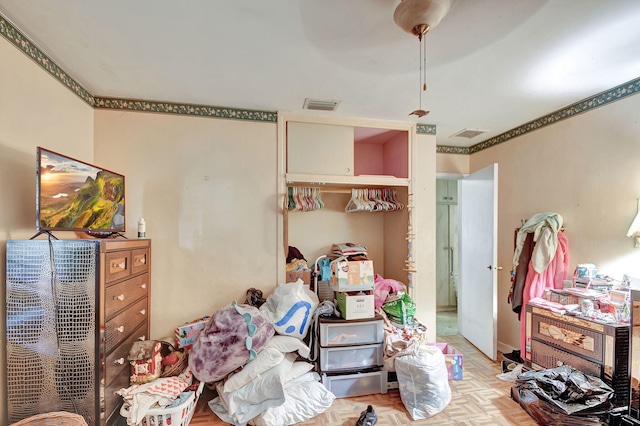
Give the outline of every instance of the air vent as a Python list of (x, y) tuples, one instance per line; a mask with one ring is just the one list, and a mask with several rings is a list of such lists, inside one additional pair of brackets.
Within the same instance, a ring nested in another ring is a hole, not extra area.
[(475, 137), (483, 133), (487, 132), (486, 130), (474, 129), (465, 129), (461, 131), (450, 136), (451, 138), (456, 137), (466, 138), (470, 139)]
[(332, 100), (322, 100), (306, 98), (302, 109), (312, 110), (329, 111), (335, 111), (340, 103), (340, 101)]

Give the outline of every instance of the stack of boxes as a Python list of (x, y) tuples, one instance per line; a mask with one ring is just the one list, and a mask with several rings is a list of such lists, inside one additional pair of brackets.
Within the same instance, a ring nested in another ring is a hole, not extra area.
[(332, 287), (335, 292), (339, 311), (344, 319), (361, 319), (374, 317), (374, 298), (373, 294), (374, 284), (374, 278), (373, 261), (369, 260), (352, 261), (344, 260), (336, 260), (331, 263)]
[(374, 283), (373, 262), (368, 260), (362, 261), (337, 260), (331, 263), (332, 276), (331, 285), (336, 294), (337, 304), (342, 318), (319, 317), (319, 346), (318, 369), (321, 374), (323, 384), (339, 398), (387, 392), (387, 372), (382, 370), (383, 362), (383, 345), (384, 335), (382, 318), (374, 315)]

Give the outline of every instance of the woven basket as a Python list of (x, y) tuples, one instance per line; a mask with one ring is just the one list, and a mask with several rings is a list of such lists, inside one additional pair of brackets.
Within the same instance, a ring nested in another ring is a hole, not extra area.
[(59, 411), (60, 412), (54, 412), (39, 414), (22, 420), (12, 424), (11, 426), (88, 426), (88, 425), (83, 417), (77, 414)]
[(163, 357), (171, 353), (175, 352), (179, 358), (178, 362), (170, 366), (163, 367), (161, 377), (165, 377), (176, 376), (182, 373), (188, 366), (188, 352), (183, 348), (177, 349), (170, 343), (165, 341), (161, 341), (162, 346), (161, 353)]

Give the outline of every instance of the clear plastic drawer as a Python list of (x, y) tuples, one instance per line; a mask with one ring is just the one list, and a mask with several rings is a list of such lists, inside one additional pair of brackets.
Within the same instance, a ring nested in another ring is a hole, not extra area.
[(381, 320), (375, 320), (373, 321), (360, 321), (338, 322), (320, 322), (320, 345), (324, 347), (370, 344), (383, 342), (383, 324)]
[(324, 372), (352, 370), (364, 369), (383, 365), (383, 353), (382, 344), (377, 344), (373, 345), (367, 345), (344, 347), (338, 347), (320, 348), (320, 370)]
[(387, 394), (387, 372), (383, 370), (382, 371), (330, 376), (326, 374), (322, 374), (322, 382), (328, 390), (332, 392), (337, 398), (349, 397), (379, 393), (383, 394)]

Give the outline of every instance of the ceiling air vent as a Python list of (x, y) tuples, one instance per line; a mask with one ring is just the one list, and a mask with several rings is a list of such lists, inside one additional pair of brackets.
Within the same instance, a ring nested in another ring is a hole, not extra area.
[(454, 137), (468, 138), (469, 139), (473, 138), (483, 133), (487, 132), (486, 130), (474, 129), (465, 129), (463, 130), (458, 132), (450, 136), (451, 138)]
[(335, 111), (340, 103), (340, 101), (332, 100), (322, 100), (306, 98), (302, 109), (312, 110), (329, 111)]

